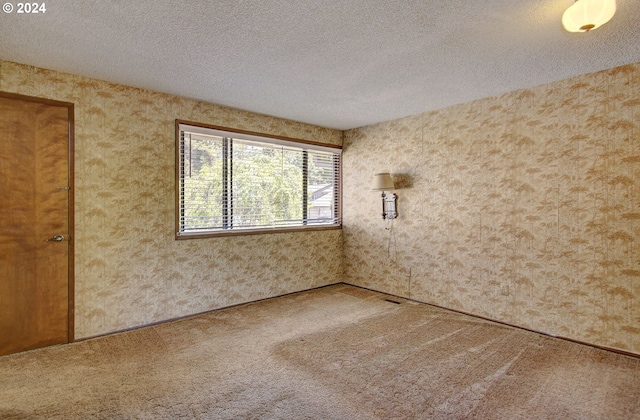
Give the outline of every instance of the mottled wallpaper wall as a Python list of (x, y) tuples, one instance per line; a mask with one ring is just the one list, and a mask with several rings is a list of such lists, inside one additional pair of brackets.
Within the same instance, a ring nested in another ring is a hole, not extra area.
[[(346, 282), (460, 310), (552, 334), (640, 353), (640, 67), (638, 63), (405, 118), (347, 131), (344, 140), (344, 226)], [(400, 217), (391, 223), (381, 220), (380, 192), (370, 191), (373, 173), (388, 169), (396, 180)]]
[(174, 241), (174, 119), (182, 119), (333, 144), (342, 144), (341, 132), (237, 110), (173, 96), (0, 60), (0, 90), (75, 103), (75, 337), (82, 338), (196, 313), (230, 305), (339, 282), (342, 275), (342, 234), (339, 230)]
[[(340, 144), (344, 133), (201, 102), (0, 60), (0, 90), (75, 103), (76, 177), (76, 338), (83, 338), (253, 300), (342, 281), (421, 300), (561, 336), (640, 353), (640, 63), (345, 132), (343, 170), (344, 230), (175, 241), (174, 236), (174, 119), (184, 119), (335, 144)], [(380, 219), (380, 194), (370, 190), (371, 175), (384, 169), (393, 173), (399, 198), (399, 218), (390, 223)]]

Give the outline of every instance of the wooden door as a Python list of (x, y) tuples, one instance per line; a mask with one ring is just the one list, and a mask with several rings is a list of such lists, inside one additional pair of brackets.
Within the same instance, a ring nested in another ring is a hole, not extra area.
[(73, 108), (72, 104), (43, 100), (4, 93), (0, 93), (0, 186), (2, 193), (0, 204), (0, 355), (72, 341), (72, 283), (70, 274), (72, 213), (71, 181), (72, 155), (72, 126)]

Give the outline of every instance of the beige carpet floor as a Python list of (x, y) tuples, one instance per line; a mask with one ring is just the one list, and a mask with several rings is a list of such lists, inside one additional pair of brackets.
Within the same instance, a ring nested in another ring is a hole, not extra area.
[(496, 324), (412, 302), (393, 303), (384, 299), (388, 296), (344, 285), (338, 285), (223, 310), (192, 318), (71, 344), (0, 357), (0, 419), (470, 419), (640, 419), (640, 360)]

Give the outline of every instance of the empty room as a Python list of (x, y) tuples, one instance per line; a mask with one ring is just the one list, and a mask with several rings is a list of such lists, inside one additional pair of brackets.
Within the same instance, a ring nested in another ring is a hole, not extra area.
[(137, 0), (20, 2), (5, 0), (0, 13), (0, 327), (0, 419), (640, 419), (640, 2), (636, 0), (420, 0)]

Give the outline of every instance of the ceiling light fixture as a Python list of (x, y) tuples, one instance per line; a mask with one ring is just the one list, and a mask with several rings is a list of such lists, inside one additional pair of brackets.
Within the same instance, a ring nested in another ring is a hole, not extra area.
[(606, 23), (612, 18), (616, 11), (616, 0), (576, 0), (574, 4), (569, 7), (564, 13), (562, 19), (562, 23), (565, 29), (570, 32), (586, 32), (599, 27)]

